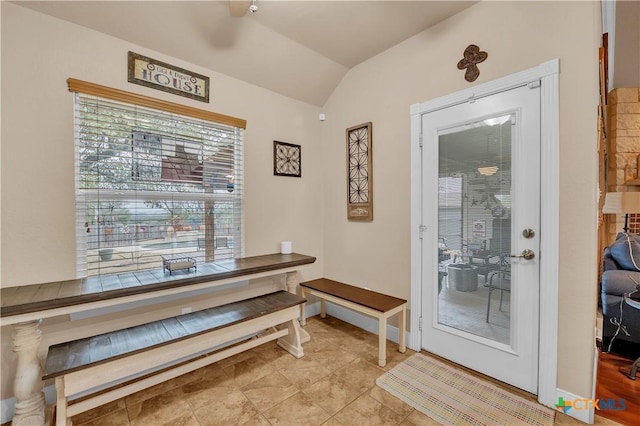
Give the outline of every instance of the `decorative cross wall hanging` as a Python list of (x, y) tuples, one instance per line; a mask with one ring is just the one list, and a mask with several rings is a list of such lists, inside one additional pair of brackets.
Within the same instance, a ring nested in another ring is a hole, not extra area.
[(480, 63), (486, 60), (488, 56), (488, 53), (484, 51), (480, 51), (479, 47), (475, 45), (471, 44), (466, 48), (464, 52), (464, 57), (457, 64), (457, 68), (461, 70), (466, 68), (465, 76), (465, 80), (469, 82), (473, 82), (478, 78), (480, 71), (476, 64)]

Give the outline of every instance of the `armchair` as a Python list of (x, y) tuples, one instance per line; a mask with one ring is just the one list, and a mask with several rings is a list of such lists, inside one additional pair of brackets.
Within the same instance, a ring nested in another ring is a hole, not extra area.
[(640, 299), (640, 236), (626, 233), (620, 233), (610, 247), (605, 248), (603, 262), (603, 272), (601, 282), (601, 297), (603, 316), (603, 352), (611, 351), (634, 358), (640, 356), (640, 310), (633, 308), (623, 301), (626, 295), (636, 300)]

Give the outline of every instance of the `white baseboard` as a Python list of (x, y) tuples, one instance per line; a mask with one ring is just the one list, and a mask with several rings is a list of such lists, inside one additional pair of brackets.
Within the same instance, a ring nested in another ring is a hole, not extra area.
[[(378, 320), (374, 318), (367, 316), (346, 308), (330, 303), (326, 303), (326, 310), (327, 314), (342, 320), (372, 333), (377, 335), (379, 331), (378, 328)], [(398, 328), (387, 324), (387, 339), (397, 343), (399, 342), (398, 333)], [(309, 317), (317, 315), (320, 313), (320, 302), (317, 302), (306, 307), (306, 316)]]
[(8, 422), (12, 420), (15, 410), (15, 397), (5, 399), (0, 402), (0, 423), (3, 424)]
[(578, 409), (574, 408), (569, 408), (565, 414), (576, 419), (588, 424), (594, 424), (594, 419), (595, 411), (592, 403), (593, 399), (579, 396), (558, 388), (556, 391), (558, 397), (557, 402), (561, 397), (565, 401), (584, 400), (579, 405)]

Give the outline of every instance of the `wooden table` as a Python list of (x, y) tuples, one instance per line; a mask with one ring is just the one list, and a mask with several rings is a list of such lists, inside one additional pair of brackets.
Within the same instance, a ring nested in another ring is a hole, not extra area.
[[(315, 262), (315, 257), (294, 253), (285, 255), (275, 254), (201, 263), (195, 272), (171, 275), (165, 273), (162, 268), (65, 281), (4, 288), (0, 290), (0, 326), (12, 325), (14, 329), (12, 344), (18, 359), (14, 382), (16, 408), (12, 425), (45, 425), (45, 405), (38, 352), (42, 337), (39, 326), (43, 319), (57, 316), (89, 311), (100, 308), (121, 306), (127, 303), (154, 299), (164, 296), (178, 295), (197, 290), (212, 288), (239, 281), (259, 278), (285, 273), (287, 290), (295, 294), (298, 283), (297, 271)], [(305, 334), (303, 341), (310, 338)]]

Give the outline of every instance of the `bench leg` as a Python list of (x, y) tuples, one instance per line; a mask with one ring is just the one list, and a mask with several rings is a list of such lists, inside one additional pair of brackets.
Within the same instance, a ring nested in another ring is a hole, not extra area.
[[(306, 302), (301, 305), (301, 314), (300, 323), (302, 326), (306, 326)], [(300, 287), (301, 293), (301, 297), (306, 298), (305, 292), (303, 287)]]
[(57, 393), (56, 414), (55, 416), (56, 420), (56, 426), (64, 426), (71, 425), (71, 421), (67, 419), (67, 402), (65, 394), (65, 390), (64, 377), (58, 377), (55, 379), (56, 395)]
[(287, 327), (289, 332), (287, 336), (282, 337), (277, 340), (277, 344), (291, 354), (297, 358), (300, 358), (304, 356), (304, 352), (302, 347), (300, 333), (300, 327), (297, 318), (285, 324), (284, 326)]
[(379, 320), (379, 361), (378, 363), (380, 367), (385, 367), (386, 363), (386, 323), (387, 325), (386, 317), (380, 317)]
[(306, 308), (306, 301), (303, 305), (302, 303), (301, 312), (301, 316), (300, 325), (302, 326), (306, 326), (306, 311), (305, 306)]
[(321, 299), (320, 302), (321, 306), (320, 315), (321, 318), (326, 318), (326, 301), (323, 299)]
[(398, 349), (400, 353), (405, 353), (406, 351), (406, 306), (405, 304), (399, 314), (399, 349)]

